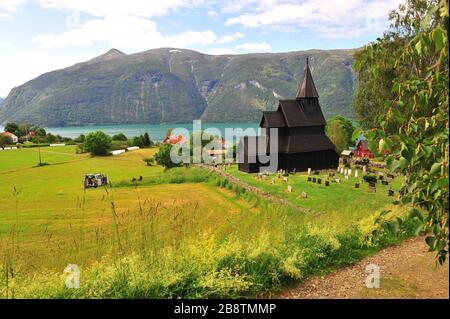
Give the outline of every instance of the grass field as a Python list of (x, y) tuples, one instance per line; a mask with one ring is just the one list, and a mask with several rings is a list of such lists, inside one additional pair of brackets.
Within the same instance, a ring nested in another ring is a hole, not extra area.
[[(193, 168), (178, 168), (167, 171), (158, 166), (147, 166), (142, 159), (153, 155), (156, 149), (143, 149), (118, 156), (98, 157), (76, 154), (74, 146), (41, 148), (42, 159), (48, 166), (37, 167), (37, 149), (23, 149), (0, 153), (0, 271), (0, 297), (151, 297), (162, 298), (185, 297), (236, 297), (275, 289), (287, 281), (301, 279), (309, 274), (324, 271), (356, 260), (376, 250), (378, 246), (366, 240), (366, 235), (375, 227), (373, 221), (382, 209), (389, 208), (391, 200), (384, 192), (369, 194), (366, 188), (356, 190), (349, 184), (333, 185), (329, 188), (308, 183), (304, 174), (290, 177), (295, 193), (286, 193), (286, 186), (281, 182), (274, 186), (231, 168), (231, 173), (245, 181), (286, 199), (299, 206), (310, 208), (312, 213), (303, 213), (265, 201), (252, 194), (245, 193), (210, 172)], [(64, 288), (61, 274), (67, 264), (77, 264), (82, 268), (85, 288), (75, 291)], [(98, 172), (107, 174), (113, 187), (83, 190), (83, 174)], [(305, 200), (299, 198), (299, 190), (307, 191), (309, 198)], [(387, 236), (380, 245), (398, 240)], [(142, 183), (133, 184), (130, 180), (143, 176)], [(12, 277), (16, 283), (10, 288)]]
[[(278, 178), (277, 174), (269, 175), (266, 180), (261, 180), (256, 178), (256, 174), (249, 174), (239, 171), (235, 164), (227, 172), (240, 179), (269, 193), (285, 199), (298, 206), (310, 209), (317, 217), (321, 223), (330, 223), (332, 226), (338, 224), (342, 227), (351, 225), (358, 221), (371, 215), (375, 212), (379, 212), (383, 210), (392, 208), (392, 202), (397, 198), (388, 196), (388, 186), (383, 186), (380, 181), (377, 184), (377, 193), (371, 193), (367, 183), (362, 183), (359, 189), (355, 189), (354, 185), (361, 180), (361, 171), (359, 171), (359, 178), (352, 177), (346, 181), (342, 175), (335, 176), (340, 178), (341, 184), (331, 182), (329, 187), (325, 187), (325, 181), (324, 174), (310, 176), (322, 179), (322, 184), (313, 183), (307, 181), (308, 177), (307, 173), (298, 173), (294, 175), (290, 175), (287, 183)], [(400, 178), (395, 178), (391, 185), (393, 190), (399, 190), (401, 183)], [(292, 186), (293, 192), (288, 192), (288, 185)], [(302, 198), (301, 193), (304, 192), (307, 194), (307, 198)], [(274, 185), (271, 184), (272, 180), (276, 181)]]

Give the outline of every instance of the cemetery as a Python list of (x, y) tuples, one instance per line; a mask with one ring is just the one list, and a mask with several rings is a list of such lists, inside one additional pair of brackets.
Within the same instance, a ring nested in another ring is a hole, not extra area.
[(348, 161), (345, 167), (342, 163), (337, 169), (317, 170), (310, 168), (304, 172), (288, 172), (282, 169), (272, 173), (268, 172), (250, 174), (239, 171), (236, 166), (227, 167), (226, 172), (241, 180), (270, 194), (284, 199), (297, 206), (309, 209), (318, 213), (326, 212), (326, 215), (337, 215), (347, 223), (351, 223), (352, 218), (363, 218), (373, 213), (378, 212), (391, 205), (393, 201), (398, 199), (402, 178), (386, 174), (384, 170), (370, 164), (366, 165), (360, 165), (360, 160)]

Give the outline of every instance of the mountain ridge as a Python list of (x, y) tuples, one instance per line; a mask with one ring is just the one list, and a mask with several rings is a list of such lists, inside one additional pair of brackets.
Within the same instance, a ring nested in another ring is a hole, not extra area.
[(128, 55), (114, 48), (88, 61), (78, 63), (66, 68), (45, 73), (12, 90), (0, 107), (0, 123), (8, 121), (29, 122), (49, 126), (83, 125), (90, 124), (140, 124), (177, 123), (200, 119), (211, 122), (228, 122), (259, 121), (262, 111), (274, 109), (278, 99), (294, 97), (308, 55), (325, 116), (340, 115), (352, 117), (351, 100), (355, 83), (351, 67), (353, 50), (314, 50), (279, 53), (252, 53), (240, 55), (209, 55), (192, 50), (172, 48), (158, 48)]

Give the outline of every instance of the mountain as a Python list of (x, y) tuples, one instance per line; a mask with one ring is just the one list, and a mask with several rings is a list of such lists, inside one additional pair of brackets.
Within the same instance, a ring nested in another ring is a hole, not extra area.
[(99, 124), (158, 123), (177, 123), (200, 119), (210, 122), (232, 122), (259, 121), (262, 111), (275, 109), (278, 99), (293, 98), (302, 75), (307, 55), (310, 57), (310, 65), (325, 116), (329, 117), (338, 114), (349, 117), (353, 116), (351, 101), (355, 82), (352, 70), (352, 50), (338, 50), (326, 51), (316, 50), (280, 53), (233, 55), (209, 55), (190, 50), (167, 48), (162, 48), (129, 55), (114, 49), (91, 60), (63, 69), (44, 74), (12, 90), (0, 107), (0, 123), (8, 121), (27, 122), (48, 126)]

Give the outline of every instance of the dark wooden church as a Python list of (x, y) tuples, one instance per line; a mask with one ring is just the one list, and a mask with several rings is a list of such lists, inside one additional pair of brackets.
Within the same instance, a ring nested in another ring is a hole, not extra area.
[[(338, 168), (339, 156), (335, 150), (335, 146), (325, 134), (325, 128), (326, 122), (319, 103), (319, 97), (311, 73), (307, 58), (303, 79), (299, 86), (296, 99), (290, 100), (280, 100), (277, 111), (264, 111), (260, 125), (263, 135), (255, 137), (243, 137), (239, 146), (239, 151), (241, 155), (239, 166), (239, 170), (251, 173), (264, 171), (267, 164), (262, 164), (258, 157), (275, 151), (278, 161), (277, 170), (282, 169), (288, 171), (307, 171), (309, 167), (313, 170)], [(274, 128), (278, 129), (278, 148), (271, 147), (272, 142), (270, 130)]]

